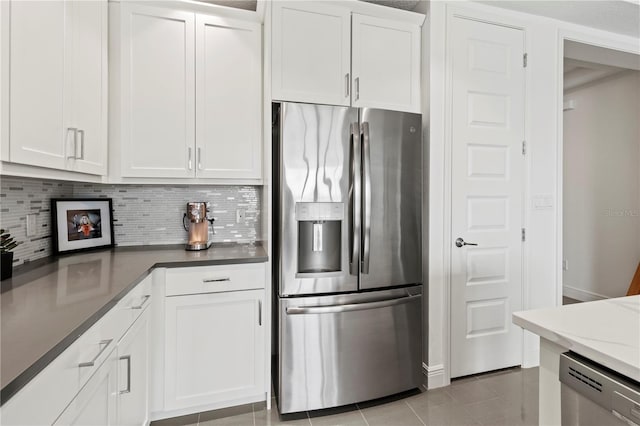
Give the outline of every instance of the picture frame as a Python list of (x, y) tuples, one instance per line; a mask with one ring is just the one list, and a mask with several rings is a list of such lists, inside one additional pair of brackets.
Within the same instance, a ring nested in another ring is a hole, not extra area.
[(114, 236), (112, 199), (108, 198), (56, 198), (51, 200), (52, 231), (53, 253), (55, 255), (105, 248), (110, 248), (114, 246)]

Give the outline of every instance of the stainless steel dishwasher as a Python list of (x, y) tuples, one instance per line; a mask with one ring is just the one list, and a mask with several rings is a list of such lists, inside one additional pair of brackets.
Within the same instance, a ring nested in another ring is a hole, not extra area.
[(572, 352), (567, 352), (560, 355), (559, 378), (561, 382), (561, 416), (563, 426), (576, 425), (584, 426), (631, 425), (640, 425), (640, 383), (621, 375)]

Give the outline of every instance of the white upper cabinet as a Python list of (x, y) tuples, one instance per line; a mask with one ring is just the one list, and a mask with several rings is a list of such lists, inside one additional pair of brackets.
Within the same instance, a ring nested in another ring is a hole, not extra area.
[(420, 112), (420, 40), (421, 34), (419, 26), (402, 22), (357, 14), (353, 14), (352, 29), (352, 42), (353, 102), (353, 107), (367, 107), (416, 112)]
[(159, 7), (123, 2), (112, 4), (111, 38), (111, 128), (110, 139), (112, 157), (115, 161), (110, 178), (130, 182), (132, 178), (156, 178), (142, 182), (160, 182), (164, 179), (209, 179), (227, 183), (252, 181), (261, 184), (262, 174), (262, 27), (258, 21), (233, 19)]
[(101, 175), (106, 173), (106, 97), (107, 1), (103, 0), (87, 2), (54, 0), (30, 2), (20, 1), (11, 1), (10, 9), (9, 148), (9, 162)]
[(371, 16), (355, 13), (348, 7), (321, 4), (320, 2), (285, 2), (275, 1), (272, 7), (272, 96), (274, 100), (362, 107), (370, 107), (413, 112), (420, 112), (420, 61), (421, 29), (413, 15), (406, 21), (398, 19), (400, 12), (394, 11), (392, 19)]
[(196, 145), (197, 155), (196, 176), (204, 178), (251, 178), (260, 179), (262, 175), (262, 122), (261, 118), (262, 104), (262, 82), (261, 25), (256, 22), (248, 22), (213, 16), (196, 15)]
[(349, 9), (308, 2), (286, 2), (274, 1), (273, 5), (272, 62), (272, 98), (278, 100), (349, 106), (351, 101), (350, 90), (351, 80), (350, 76), (351, 58), (350, 24), (351, 18)]
[(71, 101), (70, 127), (77, 127), (79, 132), (72, 163), (72, 170), (80, 172), (101, 175), (106, 174), (107, 156), (107, 78), (108, 66), (107, 62), (108, 24), (107, 2), (81, 1), (74, 1), (72, 12), (73, 27), (78, 30), (73, 33), (72, 66), (69, 74), (71, 78), (69, 85)]
[(66, 4), (60, 1), (42, 2), (22, 2), (16, 1), (11, 3), (10, 12), (11, 29), (10, 40), (10, 160), (15, 162), (62, 169), (66, 167), (64, 116), (65, 54), (66, 32), (65, 19), (68, 12)]
[(120, 58), (121, 62), (121, 98), (120, 109), (121, 165), (122, 177), (193, 177), (194, 151), (195, 98), (194, 14), (161, 8), (122, 3), (120, 24), (121, 32)]

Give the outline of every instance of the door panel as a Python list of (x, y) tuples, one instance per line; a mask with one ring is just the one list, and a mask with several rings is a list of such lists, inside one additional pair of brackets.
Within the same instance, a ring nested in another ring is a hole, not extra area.
[[(416, 114), (370, 109), (363, 109), (361, 113), (362, 128), (368, 122), (369, 138), (363, 137), (363, 196), (362, 247), (363, 265), (368, 264), (368, 273), (365, 266), (361, 273), (360, 289), (366, 289), (422, 283), (421, 225), (422, 217), (422, 157), (421, 116)], [(366, 164), (370, 164), (370, 173), (366, 169)], [(367, 141), (369, 146), (368, 152), (366, 147)]]
[(522, 63), (524, 36), (519, 30), (457, 18), (452, 18), (451, 43), (452, 67), (452, 242), (461, 237), (465, 242), (479, 244), (451, 248), (451, 377), (457, 377), (517, 365), (521, 362), (522, 330), (510, 323), (511, 312), (521, 309), (522, 285), (522, 197), (524, 157), (520, 148), (524, 138), (524, 70)]
[(65, 105), (65, 62), (69, 60), (69, 50), (65, 49), (69, 36), (67, 22), (69, 11), (69, 3), (58, 1), (13, 1), (10, 6), (10, 101), (10, 161), (18, 163), (61, 169), (66, 168), (65, 147), (68, 132), (63, 128), (64, 114), (68, 113), (68, 105)]
[(107, 112), (107, 0), (98, 1), (75, 1), (71, 4), (73, 16), (73, 67), (69, 67), (72, 74), (70, 92), (73, 113), (70, 118), (69, 127), (75, 127), (82, 131), (78, 139), (79, 146), (75, 147), (73, 166), (74, 170), (85, 173), (101, 175), (106, 173), (107, 157), (106, 123)]
[(349, 9), (311, 2), (289, 1), (273, 1), (273, 11), (272, 98), (279, 100), (350, 106), (351, 101), (349, 84), (351, 61), (350, 45), (351, 35), (350, 29), (351, 17)]
[(350, 295), (280, 299), (279, 313), (281, 328), (280, 343), (280, 359), (279, 408), (281, 413), (285, 413), (333, 407), (381, 397), (418, 387), (421, 383), (421, 287), (416, 287)]
[(149, 324), (150, 309), (145, 309), (141, 315), (118, 344), (118, 406), (117, 425), (122, 426), (139, 426), (148, 424), (148, 371), (149, 359), (148, 355), (149, 339)]
[(261, 177), (262, 109), (261, 28), (259, 23), (237, 21), (226, 18), (196, 15), (196, 119), (197, 177), (212, 178), (236, 178), (257, 179)]
[[(349, 207), (350, 161), (354, 155), (350, 148), (350, 125), (358, 121), (357, 110), (345, 107), (337, 107), (291, 103), (285, 103), (280, 107), (279, 146), (273, 153), (279, 158), (279, 199), (275, 202), (279, 205), (280, 271), (280, 295), (287, 295), (356, 291), (358, 276), (350, 274), (349, 264), (351, 248), (350, 236), (352, 225), (349, 219), (351, 212)], [(305, 273), (299, 261), (299, 252), (311, 247), (298, 224), (304, 206), (298, 203), (333, 203), (341, 220), (338, 230), (339, 242), (324, 240), (324, 248), (314, 253), (329, 253), (332, 247), (338, 246), (340, 252), (339, 269), (332, 272)]]
[(121, 157), (123, 177), (194, 177), (195, 145), (195, 63), (194, 14), (166, 9), (123, 3), (121, 7), (122, 53), (122, 150)]
[(352, 103), (353, 107), (371, 107), (414, 112), (420, 112), (420, 27), (414, 24), (368, 16), (353, 13), (352, 30), (352, 72), (353, 90)]
[[(165, 346), (165, 409), (170, 410), (190, 408), (264, 394), (265, 385), (264, 356), (264, 289), (232, 292), (167, 297), (165, 303), (165, 327), (166, 331)], [(192, 349), (197, 341), (197, 350)]]

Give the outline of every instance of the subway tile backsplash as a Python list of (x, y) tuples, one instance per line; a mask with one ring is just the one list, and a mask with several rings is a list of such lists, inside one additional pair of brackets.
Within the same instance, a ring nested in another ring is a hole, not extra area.
[[(82, 198), (113, 198), (114, 234), (116, 245), (123, 246), (186, 243), (187, 233), (181, 225), (187, 201), (208, 201), (212, 203), (213, 216), (215, 216), (213, 242), (252, 242), (261, 238), (261, 186), (167, 185), (111, 185), (64, 182), (2, 176), (0, 180), (0, 226), (25, 243), (15, 249), (14, 266), (52, 254), (51, 237), (50, 199), (67, 197)], [(33, 237), (26, 237), (26, 214), (37, 213), (37, 234)], [(243, 209), (246, 213), (240, 224), (236, 223), (236, 209)]]
[[(50, 201), (53, 198), (73, 197), (73, 183), (66, 182), (7, 177), (2, 176), (0, 180), (0, 227), (11, 234), (15, 239), (23, 243), (14, 249), (14, 265), (48, 256), (52, 253), (51, 244), (51, 224)], [(36, 231), (34, 236), (26, 237), (26, 214), (36, 214)]]

